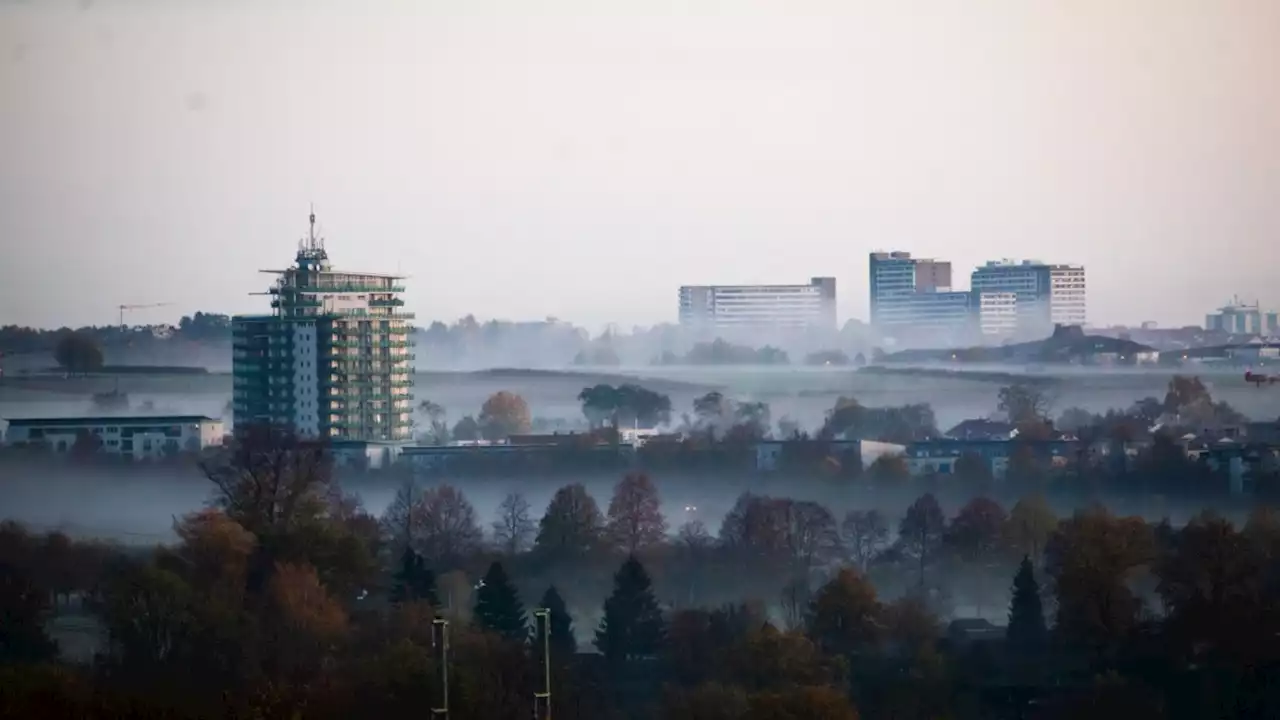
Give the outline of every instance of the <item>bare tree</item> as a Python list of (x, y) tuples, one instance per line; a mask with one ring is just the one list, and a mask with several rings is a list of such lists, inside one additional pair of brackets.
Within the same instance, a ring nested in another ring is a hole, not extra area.
[(405, 546), (410, 544), (415, 535), (414, 526), (415, 516), (414, 509), (422, 497), (422, 491), (412, 479), (408, 479), (398, 490), (380, 519), (380, 528), (392, 558), (398, 558), (403, 554)]
[(322, 444), (300, 439), (290, 433), (266, 426), (250, 428), (227, 450), (200, 463), (202, 470), (215, 486), (213, 504), (246, 529), (259, 537), (296, 526), (300, 522), (322, 516), (329, 507), (332, 463)]
[(414, 543), (427, 561), (437, 568), (444, 568), (477, 551), (483, 539), (483, 535), (478, 523), (475, 509), (460, 491), (449, 485), (442, 485), (423, 493), (413, 510)]
[(538, 528), (530, 516), (530, 505), (520, 493), (509, 493), (498, 507), (497, 518), (492, 524), (495, 542), (505, 553), (513, 555), (525, 551), (530, 546)]
[(787, 544), (793, 561), (797, 566), (797, 572), (803, 576), (807, 584), (810, 572), (819, 566), (837, 558), (842, 554), (842, 544), (836, 520), (827, 508), (815, 502), (786, 500), (785, 507), (787, 522)]
[(632, 554), (638, 549), (661, 543), (665, 538), (668, 524), (661, 512), (660, 500), (656, 489), (646, 474), (627, 474), (616, 486), (608, 511), (606, 531), (611, 541), (620, 548)]
[(842, 524), (843, 540), (850, 559), (864, 571), (872, 560), (889, 545), (889, 528), (886, 519), (877, 509), (863, 511), (853, 510), (848, 512)]
[(780, 597), (783, 620), (787, 630), (798, 630), (804, 626), (807, 613), (813, 597), (813, 592), (807, 577), (796, 576), (783, 587)]

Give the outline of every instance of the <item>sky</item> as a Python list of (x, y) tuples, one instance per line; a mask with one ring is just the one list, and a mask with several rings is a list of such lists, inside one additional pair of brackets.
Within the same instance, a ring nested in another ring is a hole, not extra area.
[(553, 316), (592, 328), (673, 322), (681, 284), (802, 283), (819, 274), (837, 277), (840, 320), (867, 318), (867, 253), (895, 249), (952, 260), (959, 288), (973, 266), (993, 258), (1029, 258), (1087, 266), (1091, 324), (1193, 324), (1234, 295), (1280, 308), (1280, 3), (1275, 0), (610, 0), (0, 0), (0, 323), (51, 326), (112, 323), (121, 303), (171, 303), (130, 317), (134, 323), (169, 322), (197, 310), (232, 313), (265, 311), (266, 270), (290, 264), (313, 202), (335, 267), (408, 274), (406, 302), (421, 323), (464, 316), (532, 320)]

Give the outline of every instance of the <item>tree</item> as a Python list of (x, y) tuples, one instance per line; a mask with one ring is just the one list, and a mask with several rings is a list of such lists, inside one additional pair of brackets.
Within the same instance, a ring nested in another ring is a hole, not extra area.
[(877, 509), (869, 510), (853, 510), (848, 512), (842, 524), (843, 543), (852, 561), (865, 572), (870, 563), (888, 544), (889, 529), (886, 519)]
[(474, 508), (460, 491), (449, 485), (441, 485), (423, 493), (413, 511), (414, 543), (428, 563), (437, 568), (447, 568), (470, 556), (480, 548), (483, 538)]
[(483, 404), (479, 418), (479, 422), (483, 437), (490, 440), (502, 440), (513, 434), (529, 433), (531, 426), (531, 414), (527, 403), (521, 396), (507, 391), (500, 391), (490, 396)]
[(1113, 661), (1119, 645), (1137, 625), (1142, 602), (1129, 584), (1137, 568), (1153, 561), (1154, 551), (1151, 530), (1139, 517), (1117, 518), (1102, 508), (1092, 508), (1062, 522), (1046, 549), (1047, 570), (1053, 579), (1058, 602), (1055, 629), (1068, 644), (1086, 652), (1092, 661), (1105, 665)]
[(49, 592), (37, 584), (35, 575), (31, 568), (22, 566), (0, 557), (0, 620), (0, 664), (41, 662), (52, 659), (57, 654), (57, 646), (45, 632), (45, 622), (48, 609)]
[(910, 479), (910, 470), (904, 457), (897, 454), (887, 454), (877, 457), (868, 468), (868, 477), (872, 482), (891, 487), (895, 487), (903, 484)]
[(717, 391), (713, 391), (694, 399), (693, 408), (698, 428), (710, 432), (721, 431), (729, 424), (734, 411), (733, 402)]
[(190, 588), (173, 572), (159, 568), (150, 563), (123, 563), (109, 574), (98, 605), (99, 613), (111, 642), (113, 654), (121, 663), (137, 669), (158, 670), (181, 654), (183, 639), (189, 626)]
[(1058, 519), (1049, 507), (1043, 496), (1034, 495), (1019, 500), (1012, 509), (1007, 520), (1005, 533), (1007, 546), (1017, 555), (1030, 556), (1034, 562), (1038, 562), (1052, 533), (1058, 525)]
[(248, 429), (231, 448), (202, 463), (202, 470), (215, 486), (213, 504), (259, 539), (288, 530), (323, 516), (328, 506), (332, 482), (332, 464), (323, 444), (301, 439), (292, 434), (273, 427), (257, 426)]
[(900, 545), (905, 555), (916, 561), (919, 570), (918, 583), (922, 589), (925, 584), (925, 569), (936, 553), (942, 542), (946, 528), (946, 519), (936, 499), (931, 493), (927, 493), (916, 500), (907, 510), (899, 526)]
[(647, 475), (628, 473), (616, 486), (608, 510), (606, 534), (615, 545), (629, 553), (633, 553), (642, 548), (659, 544), (665, 540), (668, 525), (662, 513), (660, 500), (656, 489)]
[(853, 654), (872, 649), (878, 644), (881, 634), (880, 617), (882, 609), (874, 587), (865, 575), (851, 568), (842, 568), (835, 576), (818, 590), (810, 606), (806, 624), (808, 636), (826, 653), (841, 656)]
[(1063, 411), (1056, 424), (1057, 428), (1064, 431), (1075, 433), (1098, 424), (1102, 419), (1085, 409), (1077, 407), (1070, 407)]
[(578, 396), (584, 415), (594, 428), (609, 424), (616, 430), (623, 423), (634, 423), (646, 427), (653, 427), (669, 422), (671, 403), (668, 397), (632, 384), (625, 384), (615, 387), (604, 383), (582, 389)]
[(994, 484), (994, 476), (990, 462), (975, 453), (968, 452), (961, 455), (956, 461), (954, 467), (954, 474), (958, 481), (965, 487), (980, 492), (988, 490)]
[(1047, 648), (1048, 634), (1043, 610), (1039, 584), (1035, 577), (1033, 564), (1029, 556), (1024, 557), (1014, 578), (1009, 613), (1009, 620), (1006, 630), (1006, 638), (1013, 653), (1022, 663), (1031, 664), (1038, 660)]
[(426, 601), (433, 607), (438, 607), (439, 603), (436, 591), (436, 580), (434, 572), (428, 568), (422, 557), (411, 546), (405, 545), (398, 569), (393, 576), (390, 597), (391, 602), (396, 603)]
[(748, 700), (749, 709), (743, 720), (858, 720), (860, 716), (845, 694), (834, 688), (822, 686), (794, 686), (778, 692), (762, 693), (750, 696)]
[(428, 431), (426, 437), (428, 441), (434, 444), (446, 444), (450, 437), (448, 424), (446, 420), (447, 412), (444, 407), (430, 400), (423, 399), (419, 404), (418, 408), (419, 412), (426, 416), (428, 423)]
[(476, 600), (473, 618), (479, 628), (492, 632), (512, 642), (525, 642), (529, 635), (525, 611), (514, 586), (509, 579), (500, 562), (493, 562), (476, 590)]
[(1015, 425), (1021, 425), (1029, 423), (1043, 422), (1049, 411), (1051, 404), (1048, 397), (1039, 389), (1029, 384), (1023, 383), (1016, 383), (1000, 388), (998, 395), (998, 410), (1005, 414), (1009, 422)]
[(615, 575), (613, 593), (605, 600), (603, 618), (596, 633), (595, 646), (610, 663), (617, 664), (629, 660), (656, 657), (665, 632), (662, 615), (652, 591), (650, 577), (641, 564), (634, 556), (629, 556)]
[(580, 553), (596, 547), (602, 534), (603, 518), (594, 499), (581, 484), (574, 483), (560, 488), (553, 497), (540, 521), (535, 546), (539, 550), (563, 553)]
[(73, 373), (86, 374), (100, 370), (103, 366), (104, 362), (103, 352), (96, 340), (86, 333), (80, 332), (73, 332), (65, 335), (59, 340), (54, 350), (55, 361), (68, 372)]
[(468, 415), (461, 418), (454, 426), (450, 434), (454, 440), (460, 442), (474, 442), (482, 439), (484, 435), (481, 424), (472, 415)]
[(492, 524), (495, 542), (507, 555), (514, 555), (526, 551), (537, 532), (537, 526), (530, 517), (530, 503), (519, 493), (509, 493), (498, 507), (497, 518)]
[(945, 534), (944, 543), (964, 565), (961, 576), (965, 583), (972, 586), (971, 591), (980, 616), (983, 602), (988, 592), (988, 583), (993, 567), (1003, 558), (999, 552), (1003, 547), (1004, 535), (1007, 519), (1004, 509), (990, 498), (978, 497), (965, 504), (953, 519)]
[(565, 602), (555, 587), (551, 586), (547, 589), (542, 598), (540, 606), (549, 611), (549, 644), (554, 657), (559, 658), (561, 662), (573, 656), (577, 651), (577, 644), (572, 625), (572, 619), (568, 612)]
[(280, 674), (289, 675), (301, 672), (314, 673), (330, 658), (336, 646), (348, 633), (348, 612), (331, 595), (323, 585), (315, 568), (307, 564), (280, 563), (272, 575), (268, 593), (270, 604), (267, 616), (266, 644)]
[(1207, 388), (1199, 377), (1190, 377), (1177, 375), (1170, 379), (1163, 405), (1164, 412), (1180, 414), (1198, 406), (1212, 406), (1212, 398)]

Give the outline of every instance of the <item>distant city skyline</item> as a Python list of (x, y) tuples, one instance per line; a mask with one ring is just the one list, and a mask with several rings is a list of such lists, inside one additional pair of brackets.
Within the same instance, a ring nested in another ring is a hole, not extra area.
[(1280, 307), (1280, 88), (1268, 79), (1280, 65), (1280, 3), (1269, 1), (1132, 0), (1122, 3), (940, 5), (928, 14), (885, 1), (792, 3), (768, 0), (723, 6), (692, 0), (676, 20), (637, 0), (541, 11), (524, 3), (386, 0), (353, 12), (342, 2), (99, 1), (0, 3), (0, 310), (0, 323), (46, 327), (115, 323), (117, 304), (173, 303), (129, 318), (132, 323), (171, 322), (197, 311), (245, 314), (260, 306), (261, 269), (288, 265), (313, 201), (335, 263), (356, 270), (399, 272), (412, 277), (404, 299), (421, 323), (463, 317), (539, 320), (551, 315), (590, 329), (678, 322), (673, 300), (681, 285), (784, 283), (819, 275), (837, 278), (839, 322), (869, 318), (865, 257), (872, 250), (898, 248), (951, 261), (960, 275), (988, 260), (1014, 256), (1088, 267), (1090, 323), (1197, 325), (1232, 296)]

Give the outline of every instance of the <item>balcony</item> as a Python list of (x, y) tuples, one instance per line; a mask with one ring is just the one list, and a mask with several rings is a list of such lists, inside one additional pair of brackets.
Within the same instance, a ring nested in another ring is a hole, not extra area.
[(343, 285), (317, 285), (299, 286), (294, 289), (302, 293), (401, 293), (405, 291), (405, 287), (401, 285), (378, 285), (356, 284), (345, 284)]
[(369, 301), (370, 307), (400, 307), (405, 305), (404, 300), (397, 298), (389, 298), (385, 299), (373, 299)]

